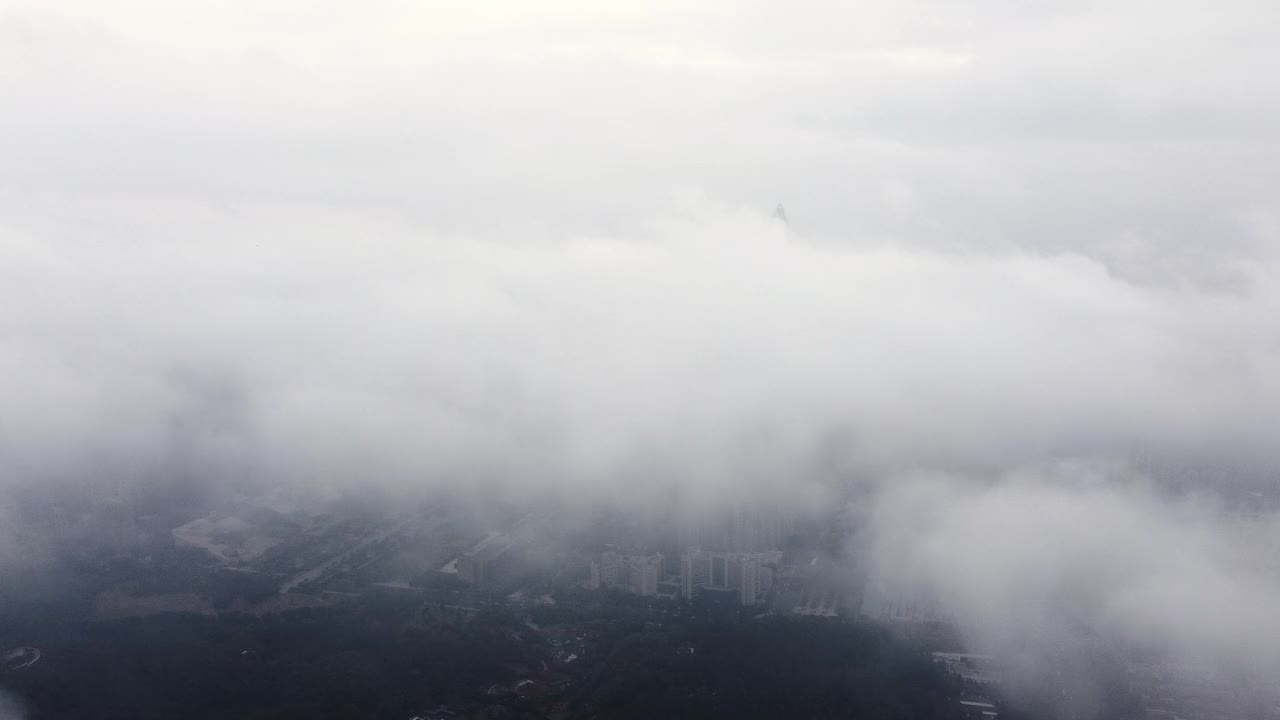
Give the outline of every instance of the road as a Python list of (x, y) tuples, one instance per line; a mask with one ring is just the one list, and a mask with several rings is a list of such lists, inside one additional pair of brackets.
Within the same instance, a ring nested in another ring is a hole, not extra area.
[(400, 522), (388, 529), (377, 532), (315, 567), (286, 580), (279, 588), (279, 594), (287, 594), (300, 585), (317, 579), (324, 576), (326, 572), (355, 553), (370, 545), (381, 541), (401, 531), (404, 527), (413, 521), (413, 517)]

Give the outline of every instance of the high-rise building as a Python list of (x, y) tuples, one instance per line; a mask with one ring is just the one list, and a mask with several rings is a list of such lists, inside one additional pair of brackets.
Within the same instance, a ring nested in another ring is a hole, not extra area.
[(700, 590), (705, 588), (726, 589), (729, 585), (727, 554), (722, 552), (711, 552), (695, 547), (683, 554), (681, 574), (682, 594), (686, 599), (692, 599)]
[(758, 555), (748, 553), (742, 553), (731, 556), (728, 561), (730, 582), (729, 587), (738, 593), (741, 604), (746, 605), (756, 604), (761, 598), (760, 580), (761, 570), (761, 561)]
[(613, 551), (605, 551), (598, 560), (591, 563), (591, 587), (596, 588), (604, 587), (621, 589), (641, 595), (652, 596), (658, 593), (658, 585), (663, 579), (663, 556), (659, 553), (648, 555), (629, 555), (625, 556)]
[(758, 553), (737, 553), (709, 552), (694, 548), (682, 555), (681, 572), (681, 587), (683, 598), (692, 599), (702, 589), (733, 591), (741, 604), (752, 605), (762, 601), (772, 581), (771, 569), (765, 565), (767, 557)]
[(709, 586), (719, 588), (725, 588), (729, 587), (730, 581), (728, 574), (728, 555), (725, 553), (713, 553), (710, 558), (710, 564), (711, 572)]
[(690, 551), (683, 553), (681, 560), (681, 595), (686, 599), (692, 599), (699, 588), (705, 587), (710, 584), (710, 570), (709, 555), (695, 547)]
[(662, 580), (663, 562), (661, 553), (649, 556), (633, 556), (628, 558), (629, 582), (631, 592), (644, 596), (656, 596), (658, 591), (658, 583)]
[(624, 576), (623, 559), (618, 553), (611, 551), (603, 552), (599, 559), (591, 562), (591, 588), (614, 587), (620, 584)]

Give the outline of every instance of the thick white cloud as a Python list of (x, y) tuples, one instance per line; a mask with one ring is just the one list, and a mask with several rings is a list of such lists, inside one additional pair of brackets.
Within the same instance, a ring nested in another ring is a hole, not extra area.
[(980, 645), (1006, 652), (1070, 638), (1072, 629), (1087, 628), (1106, 639), (1125, 645), (1171, 651), (1177, 658), (1211, 668), (1224, 661), (1235, 667), (1275, 673), (1280, 667), (1280, 656), (1270, 639), (1280, 627), (1280, 563), (1280, 525), (1273, 516), (1226, 516), (1211, 496), (1200, 495), (1176, 501), (1163, 498), (1140, 480), (1112, 468), (1076, 464), (1044, 471), (1012, 473), (987, 484), (939, 475), (895, 478), (870, 514), (874, 574), (882, 581), (932, 594), (953, 612)]
[(224, 205), (272, 203), (370, 208), (430, 228), (527, 240), (573, 232), (623, 234), (693, 188), (719, 203), (765, 207), (784, 199), (797, 226), (839, 243), (902, 242), (936, 247), (1082, 253), (1147, 282), (1240, 287), (1240, 263), (1271, 252), (1276, 242), (1277, 126), (1276, 52), (1268, 31), (1278, 12), (1271, 2), (919, 2), (902, 3), (645, 3), (542, 3), (513, 7), (508, 3), (266, 3), (231, 13), (222, 3), (10, 3), (0, 19), (1, 89), (11, 111), (0, 116), (1, 183), (24, 193), (164, 194)]
[[(5, 452), (21, 468), (64, 462), (93, 447), (160, 454), (176, 419), (197, 416), (210, 443), (253, 443), (263, 462), (350, 474), (376, 468), (394, 475), (470, 473), (553, 477), (570, 484), (616, 482), (619, 468), (646, 456), (671, 464), (678, 477), (757, 475), (768, 483), (834, 440), (866, 466), (1008, 467), (1045, 458), (1149, 452), (1177, 459), (1233, 458), (1253, 466), (1275, 461), (1266, 420), (1280, 407), (1274, 297), (1261, 282), (1246, 296), (1151, 288), (1117, 279), (1096, 262), (1076, 256), (986, 255), (964, 257), (931, 251), (834, 249), (809, 245), (763, 215), (687, 205), (684, 216), (635, 229), (630, 240), (583, 238), (529, 245), (424, 234), (376, 218), (337, 212), (221, 213), (156, 201), (109, 206), (118, 238), (54, 237), (5, 236), (4, 305), (12, 310), (5, 340), (5, 397), (24, 411), (7, 422)], [(174, 229), (175, 237), (151, 237), (157, 224)]]

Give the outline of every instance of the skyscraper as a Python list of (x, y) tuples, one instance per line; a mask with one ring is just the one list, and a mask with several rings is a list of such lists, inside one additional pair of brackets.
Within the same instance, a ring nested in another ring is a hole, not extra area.
[(628, 562), (629, 584), (631, 592), (644, 596), (652, 596), (657, 595), (657, 587), (662, 578), (663, 564), (663, 556), (659, 554), (645, 556), (634, 556), (626, 558)]
[(732, 590), (742, 605), (752, 605), (761, 602), (767, 589), (766, 583), (772, 579), (769, 568), (764, 565), (766, 557), (758, 553), (729, 553), (704, 551), (700, 548), (694, 548), (683, 554), (681, 561), (681, 595), (687, 599), (692, 599), (701, 589)]
[(698, 589), (709, 585), (710, 577), (710, 570), (709, 555), (696, 547), (682, 555), (681, 562), (681, 595), (686, 599), (692, 599)]
[(591, 587), (595, 588), (616, 586), (621, 582), (622, 570), (622, 559), (616, 552), (608, 551), (602, 553), (599, 559), (591, 562)]
[(657, 587), (663, 576), (663, 556), (659, 553), (648, 555), (621, 555), (613, 550), (602, 553), (599, 560), (591, 562), (591, 588), (610, 587), (622, 589), (641, 595), (652, 596), (657, 594)]
[(749, 553), (740, 553), (728, 558), (729, 577), (730, 581), (729, 587), (738, 593), (741, 604), (746, 605), (753, 605), (760, 601), (761, 595), (761, 559), (757, 554)]

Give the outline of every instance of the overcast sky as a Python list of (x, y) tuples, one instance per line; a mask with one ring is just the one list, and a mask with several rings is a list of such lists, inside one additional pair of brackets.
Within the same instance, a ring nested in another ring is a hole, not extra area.
[[(192, 203), (228, 217), (251, 208), (297, 214), (315, 207), (401, 220), (418, 231), (494, 235), (512, 243), (559, 239), (570, 233), (633, 236), (643, 220), (670, 213), (691, 198), (730, 208), (788, 206), (795, 226), (836, 245), (887, 243), (955, 249), (1015, 249), (1088, 255), (1135, 279), (1239, 288), (1240, 264), (1271, 254), (1280, 231), (1273, 189), (1280, 183), (1280, 96), (1273, 34), (1280, 8), (1269, 0), (1068, 2), (1003, 0), (761, 3), (679, 2), (264, 2), (232, 10), (225, 2), (4, 1), (0, 23), (1, 85), (8, 111), (0, 119), (6, 214), (14, 226), (50, 222), (46, 210), (15, 214), (10, 205), (82, 203), (134, 219), (137, 203)], [(78, 234), (85, 217), (60, 214), (61, 230)]]
[[(993, 609), (1025, 607), (1027, 595), (1083, 586), (1076, 611), (1136, 635), (1165, 634), (1194, 649), (1275, 664), (1252, 629), (1280, 630), (1273, 518), (1228, 518), (1209, 498), (1167, 499), (1131, 477), (1134, 456), (1231, 468), (1191, 483), (1206, 496), (1236, 471), (1274, 478), (1280, 405), (1280, 5), (1272, 0), (1071, 2), (994, 0), (814, 3), (649, 2), (645, 3), (181, 2), (0, 0), (0, 492), (51, 478), (145, 474), (181, 455), (207, 477), (296, 482), (478, 482), (588, 494), (761, 492), (816, 499), (817, 486), (848, 475), (883, 486), (874, 542), (888, 565), (942, 587), (984, 628)], [(1045, 549), (1011, 559), (997, 548)], [(791, 225), (770, 217), (782, 201)]]

